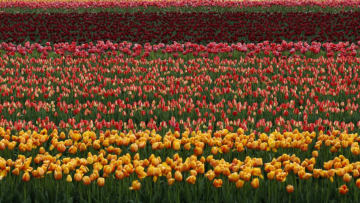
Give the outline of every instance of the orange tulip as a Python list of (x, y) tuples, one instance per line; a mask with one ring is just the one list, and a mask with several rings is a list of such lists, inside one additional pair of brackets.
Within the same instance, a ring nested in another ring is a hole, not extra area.
[(287, 184), (286, 189), (288, 193), (293, 193), (294, 192), (294, 188), (293, 185), (288, 185)]
[(111, 165), (108, 165), (104, 166), (104, 173), (110, 174), (111, 172), (112, 174), (113, 167)]
[(103, 187), (105, 183), (105, 179), (103, 177), (99, 177), (97, 180), (97, 185), (101, 187)]
[(350, 182), (352, 178), (352, 177), (349, 173), (345, 173), (343, 177), (344, 182)]
[(0, 151), (6, 150), (5, 149), (6, 147), (4, 143), (2, 142), (0, 142)]
[(141, 184), (138, 180), (134, 180), (132, 183), (132, 186), (128, 188), (131, 190), (139, 190), (141, 188)]
[(275, 176), (275, 171), (271, 171), (267, 174), (267, 178), (271, 180), (273, 180)]
[(191, 148), (191, 143), (186, 143), (184, 146), (185, 151), (186, 150), (190, 150)]
[(236, 187), (238, 188), (242, 188), (244, 184), (244, 181), (240, 179), (236, 182)]
[(116, 170), (115, 175), (116, 178), (121, 180), (122, 179), (126, 176), (125, 175), (121, 170)]
[(360, 179), (359, 177), (356, 181), (356, 185), (359, 189), (360, 187)]
[(251, 186), (255, 189), (259, 187), (259, 179), (258, 178), (254, 178), (251, 182)]
[(81, 143), (79, 148), (81, 152), (88, 150), (87, 149), (87, 148), (85, 144), (86, 143)]
[(82, 179), (82, 180), (85, 185), (89, 185), (91, 182), (91, 180), (89, 176), (84, 176)]
[(182, 181), (183, 177), (180, 171), (176, 171), (174, 175), (176, 181)]
[(215, 155), (218, 153), (218, 147), (214, 146), (213, 148), (212, 146), (211, 153)]
[(0, 170), (0, 180), (2, 180), (5, 176), (6, 178), (7, 172), (6, 170)]
[(228, 177), (229, 181), (232, 182), (237, 182), (235, 181), (239, 180), (239, 178), (240, 178), (238, 173), (235, 172), (235, 173), (230, 174)]
[(59, 180), (62, 179), (62, 172), (59, 170), (55, 170), (54, 175), (55, 180)]
[(222, 179), (216, 179), (213, 181), (213, 185), (217, 188), (222, 187), (223, 182)]
[(30, 181), (30, 176), (29, 172), (25, 172), (22, 177), (22, 179), (25, 183), (26, 182)]
[(347, 186), (345, 184), (341, 185), (338, 189), (339, 189), (339, 193), (345, 195), (347, 192), (348, 194), (348, 190), (349, 191)]
[(211, 182), (215, 177), (216, 176), (214, 172), (215, 171), (210, 170), (205, 174), (205, 178), (206, 176)]
[(137, 152), (139, 147), (138, 147), (137, 143), (134, 143), (130, 145), (130, 148), (131, 152)]
[(202, 154), (203, 152), (203, 148), (196, 146), (194, 149), (194, 154), (198, 156)]
[(190, 175), (196, 176), (197, 175), (197, 171), (192, 169), (191, 171), (190, 169)]
[(57, 150), (61, 153), (65, 152), (66, 150), (66, 146), (62, 143), (57, 145)]
[(16, 168), (12, 170), (12, 174), (14, 175), (18, 175), (17, 176), (21, 173), (20, 172), (19, 168)]
[(45, 170), (41, 167), (39, 167), (38, 170), (38, 174), (40, 177), (44, 175), (45, 174)]
[(317, 158), (318, 156), (318, 151), (313, 151), (312, 154), (313, 157)]
[(196, 176), (191, 175), (186, 179), (186, 183), (187, 182), (191, 184), (195, 184), (196, 180)]
[(168, 185), (173, 185), (173, 184), (175, 181), (175, 179), (173, 178), (168, 178), (167, 181), (168, 181)]
[(222, 167), (218, 165), (218, 167), (217, 165), (214, 169), (214, 172), (216, 176), (220, 175), (222, 173), (223, 169)]
[(175, 150), (179, 150), (181, 146), (181, 144), (180, 140), (177, 140), (177, 139), (173, 141), (172, 148)]
[(74, 177), (75, 181), (77, 181), (78, 182), (82, 180), (83, 176), (83, 174), (79, 173), (75, 173)]

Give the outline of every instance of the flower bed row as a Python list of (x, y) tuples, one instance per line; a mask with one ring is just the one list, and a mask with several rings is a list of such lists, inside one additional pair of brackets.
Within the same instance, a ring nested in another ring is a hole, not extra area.
[(0, 4), (0, 8), (18, 7), (23, 8), (65, 8), (98, 7), (108, 8), (109, 7), (148, 7), (152, 6), (157, 7), (198, 7), (202, 6), (217, 7), (267, 7), (276, 5), (277, 6), (302, 6), (345, 7), (343, 6), (352, 7), (358, 7), (360, 3), (360, 0), (328, 0), (324, 1), (320, 0), (269, 0), (260, 1), (256, 0), (204, 0), (160, 0), (156, 1), (146, 0), (107, 0), (103, 1), (83, 0), (76, 1), (58, 0), (49, 1), (37, 0), (14, 1), (10, 0), (3, 0)]
[[(357, 134), (349, 134), (333, 130), (329, 136), (322, 133), (293, 131), (284, 133), (274, 132), (257, 136), (253, 134), (244, 134), (244, 130), (240, 128), (234, 133), (226, 130), (202, 132), (191, 132), (187, 130), (183, 132), (168, 132), (164, 135), (159, 135), (155, 130), (151, 131), (120, 133), (116, 130), (107, 130), (98, 134), (89, 130), (83, 133), (71, 130), (68, 134), (55, 130), (50, 133), (45, 129), (40, 132), (32, 131), (19, 131), (14, 134), (0, 127), (0, 180), (7, 184), (1, 184), (0, 194), (17, 184), (22, 184), (23, 189), (31, 183), (34, 188), (27, 189), (21, 196), (26, 199), (26, 194), (36, 191), (36, 187), (47, 185), (47, 192), (56, 188), (64, 191), (60, 196), (78, 198), (90, 189), (94, 192), (89, 197), (122, 199), (119, 194), (112, 196), (109, 187), (117, 187), (117, 193), (127, 193), (126, 198), (136, 195), (133, 200), (138, 201), (143, 198), (150, 198), (153, 190), (164, 191), (168, 194), (173, 186), (178, 192), (167, 197), (179, 200), (206, 200), (207, 195), (219, 194), (227, 200), (234, 199), (239, 192), (243, 194), (266, 190), (255, 194), (257, 200), (275, 201), (298, 198), (306, 201), (305, 195), (312, 194), (314, 198), (320, 198), (309, 189), (309, 182), (313, 188), (318, 188), (322, 200), (358, 198), (360, 183), (360, 165), (356, 158), (360, 152), (358, 142), (360, 138)], [(91, 188), (78, 190), (75, 195), (68, 189), (71, 182)], [(189, 188), (206, 195), (194, 195), (185, 199), (178, 194), (188, 192)], [(100, 187), (108, 186), (106, 192), (99, 196)], [(129, 190), (142, 191), (141, 197), (135, 192), (128, 194)], [(350, 191), (351, 197), (340, 197), (337, 195), (345, 195)], [(30, 197), (39, 200), (44, 194)], [(338, 150), (342, 151), (339, 155), (333, 154)], [(302, 188), (307, 188), (304, 194)], [(229, 195), (226, 190), (232, 191)]]
[(221, 14), (215, 13), (176, 13), (172, 12), (159, 14), (155, 13), (61, 13), (48, 14), (44, 13), (38, 14), (14, 14), (4, 13), (0, 14), (0, 41), (5, 42), (22, 43), (26, 41), (37, 42), (70, 42), (75, 41), (79, 43), (101, 40), (124, 41), (130, 41), (136, 43), (169, 43), (175, 41), (184, 43), (188, 41), (204, 44), (212, 42), (261, 42), (267, 40), (276, 42), (287, 41), (310, 41), (331, 42), (346, 41), (355, 42), (360, 40), (360, 35), (357, 34), (360, 12), (345, 12), (333, 14), (327, 13), (225, 13)]
[(297, 12), (310, 13), (308, 12), (328, 13), (351, 12), (356, 12), (360, 11), (360, 7), (355, 5), (351, 6), (344, 5), (342, 6), (325, 6), (321, 5), (313, 6), (305, 5), (301, 6), (297, 5), (277, 5), (257, 6), (259, 7), (251, 6), (234, 6), (230, 7), (218, 6), (208, 6), (204, 5), (200, 6), (169, 6), (165, 7), (151, 6), (122, 6), (124, 7), (115, 6), (111, 7), (98, 5), (73, 7), (38, 7), (34, 8), (22, 7), (2, 7), (0, 1), (0, 12), (13, 13), (82, 13), (86, 13), (84, 12), (95, 13), (105, 12), (114, 13), (134, 13), (138, 12), (149, 13), (164, 13), (171, 12), (192, 13), (199, 12), (203, 13), (214, 12), (218, 13), (235, 12), (258, 13), (273, 13), (278, 12), (282, 13)]
[(358, 132), (360, 122), (355, 118), (360, 117), (359, 102), (360, 92), (358, 45), (346, 43), (333, 44), (307, 43), (287, 43), (277, 44), (266, 42), (259, 44), (235, 44), (231, 45), (211, 43), (205, 46), (195, 44), (151, 45), (130, 44), (126, 42), (117, 44), (100, 42), (95, 45), (57, 44), (44, 47), (38, 44), (30, 44), (26, 43), (24, 47), (1, 43), (1, 49), (5, 50), (0, 60), (0, 109), (1, 115), (0, 126), (14, 130), (43, 128), (50, 129), (60, 129), (97, 130), (113, 128), (120, 130), (129, 130), (154, 129), (158, 131), (176, 130), (227, 129), (231, 130), (240, 127), (249, 132), (290, 131), (296, 128), (303, 130), (329, 132), (335, 129)]

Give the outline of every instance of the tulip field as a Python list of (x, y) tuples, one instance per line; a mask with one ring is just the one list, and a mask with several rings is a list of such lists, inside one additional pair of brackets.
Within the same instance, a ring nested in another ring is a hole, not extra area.
[(206, 0), (176, 1), (124, 0), (74, 0), (4, 0), (0, 4), (0, 202), (360, 202), (360, 33), (360, 1), (324, 0), (243, 0), (214, 1)]

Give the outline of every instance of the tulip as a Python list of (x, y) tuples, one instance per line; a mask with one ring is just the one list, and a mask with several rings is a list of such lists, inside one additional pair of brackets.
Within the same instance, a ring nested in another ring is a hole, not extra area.
[(313, 151), (312, 154), (313, 157), (317, 158), (318, 156), (318, 151)]
[(292, 185), (287, 185), (286, 187), (286, 191), (289, 193), (293, 193), (294, 191), (294, 186)]
[(167, 181), (168, 181), (168, 185), (173, 185), (173, 184), (175, 181), (175, 179), (173, 178), (168, 178)]
[(223, 182), (222, 179), (216, 179), (213, 181), (213, 185), (217, 188), (222, 187)]
[(138, 147), (137, 143), (134, 143), (130, 145), (130, 148), (131, 152), (135, 152), (134, 153), (138, 151)]
[(30, 180), (30, 176), (29, 172), (25, 172), (22, 177), (22, 180), (25, 182), (29, 182)]
[(175, 150), (179, 150), (181, 145), (181, 144), (180, 140), (174, 140), (173, 143), (172, 148)]
[(187, 182), (191, 184), (195, 184), (196, 180), (196, 176), (191, 175), (186, 179), (186, 183)]
[(347, 193), (348, 193), (349, 190), (348, 187), (344, 184), (342, 185), (338, 188), (340, 194), (345, 195)]
[(205, 178), (206, 177), (211, 181), (214, 179), (216, 175), (215, 174), (212, 170), (210, 170), (205, 174)]
[(352, 177), (349, 173), (345, 173), (343, 176), (343, 177), (344, 182), (348, 182), (347, 183), (351, 181)]
[(128, 188), (131, 190), (139, 190), (141, 188), (141, 184), (138, 180), (134, 180), (132, 183), (131, 187)]
[(38, 174), (40, 177), (44, 175), (45, 173), (45, 169), (44, 171), (43, 167), (39, 167), (38, 170)]
[(83, 176), (82, 180), (84, 184), (85, 185), (89, 185), (91, 182), (91, 180), (89, 176)]
[(67, 176), (66, 181), (68, 182), (72, 182), (72, 178), (70, 174), (68, 175)]
[(186, 150), (190, 150), (191, 148), (191, 143), (186, 143), (184, 146), (185, 151)]
[(194, 153), (196, 156), (200, 156), (203, 152), (203, 148), (196, 146), (194, 149)]
[(54, 175), (55, 180), (58, 180), (62, 179), (62, 171), (60, 170), (55, 170)]
[(182, 181), (183, 177), (180, 171), (176, 171), (174, 175), (176, 181)]
[(62, 143), (57, 145), (57, 150), (61, 153), (65, 152), (66, 150), (66, 146)]
[(356, 185), (360, 190), (360, 179), (359, 177), (356, 181)]
[(12, 170), (12, 174), (17, 176), (21, 173), (20, 172), (19, 168), (16, 168)]
[(228, 176), (230, 182), (237, 182), (239, 179), (240, 178), (238, 173), (235, 172), (231, 174)]
[(236, 182), (236, 187), (238, 188), (242, 188), (244, 184), (244, 181), (240, 179)]
[(105, 179), (103, 177), (99, 177), (97, 180), (97, 184), (99, 187), (103, 187), (105, 183)]
[(259, 187), (259, 179), (258, 178), (254, 178), (251, 182), (251, 186), (255, 189)]
[(271, 180), (273, 180), (275, 176), (275, 171), (271, 171), (267, 174), (267, 178)]
[(75, 181), (77, 181), (78, 182), (82, 180), (83, 176), (83, 174), (79, 173), (75, 173), (74, 177)]

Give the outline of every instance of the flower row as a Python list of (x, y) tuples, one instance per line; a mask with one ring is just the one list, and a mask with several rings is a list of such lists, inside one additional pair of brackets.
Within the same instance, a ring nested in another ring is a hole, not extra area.
[(226, 12), (220, 15), (214, 12), (208, 13), (201, 12), (191, 13), (168, 12), (164, 13), (144, 13), (140, 12), (132, 13), (54, 13), (50, 14), (46, 13), (35, 14), (25, 13), (18, 13), (14, 14), (0, 13), (0, 42), (24, 43), (27, 41), (44, 43), (49, 42), (55, 43), (60, 42), (93, 42), (98, 40), (129, 41), (143, 44), (148, 42), (155, 43), (185, 42), (190, 41), (194, 43), (226, 42), (230, 43), (245, 42), (261, 42), (266, 40), (274, 42), (289, 41), (307, 41), (334, 42), (345, 41), (356, 42), (360, 40), (360, 36), (356, 34), (360, 12), (323, 13), (252, 13)]
[[(186, 181), (190, 184), (195, 184), (198, 178), (205, 177), (216, 187), (222, 187), (223, 180), (227, 180), (240, 188), (247, 182), (254, 188), (258, 188), (262, 181), (268, 181), (275, 180), (279, 182), (285, 182), (288, 176), (294, 175), (303, 180), (325, 178), (333, 182), (335, 177), (340, 177), (345, 184), (356, 180), (356, 186), (360, 187), (360, 179), (354, 180), (360, 176), (360, 163), (351, 161), (342, 154), (326, 162), (319, 151), (312, 151), (310, 158), (301, 159), (294, 154), (290, 155), (285, 153), (264, 162), (268, 158), (246, 156), (243, 161), (233, 157), (228, 163), (224, 158), (218, 159), (214, 158), (216, 145), (221, 146), (220, 153), (227, 153), (232, 149), (228, 147), (234, 140), (238, 149), (243, 142), (245, 147), (251, 150), (255, 142), (269, 143), (269, 146), (276, 148), (282, 138), (285, 144), (291, 146), (291, 141), (309, 145), (315, 137), (322, 142), (336, 142), (340, 138), (342, 145), (347, 141), (359, 152), (358, 135), (342, 133), (334, 131), (330, 137), (326, 135), (306, 132), (302, 133), (297, 131), (283, 133), (273, 132), (268, 136), (264, 134), (260, 135), (257, 141), (253, 135), (244, 135), (241, 128), (235, 134), (224, 130), (213, 133), (209, 132), (205, 133), (199, 132), (191, 134), (187, 131), (181, 134), (179, 132), (169, 133), (162, 137), (154, 131), (148, 131), (136, 133), (120, 134), (115, 130), (97, 135), (93, 132), (88, 131), (82, 134), (73, 130), (67, 135), (54, 131), (49, 134), (45, 129), (40, 132), (19, 132), (18, 136), (14, 135), (10, 136), (10, 132), (0, 128), (1, 141), (0, 146), (3, 152), (4, 141), (8, 147), (14, 142), (19, 143), (19, 150), (21, 145), (39, 152), (30, 156), (17, 155), (16, 159), (0, 157), (0, 179), (4, 179), (8, 176), (22, 176), (22, 180), (26, 182), (34, 178), (42, 178), (48, 175), (52, 176), (57, 180), (65, 179), (67, 182), (82, 181), (86, 186), (96, 181), (99, 186), (104, 186), (106, 179), (114, 179), (121, 180), (135, 174), (138, 179), (132, 182), (130, 190), (138, 190), (141, 186), (140, 181), (148, 177), (152, 178), (155, 183), (159, 177), (166, 177), (167, 182), (170, 186), (176, 182)], [(183, 143), (185, 148), (190, 143), (195, 145), (193, 154), (183, 157), (177, 153), (172, 156), (157, 156), (152, 153), (158, 147), (163, 145), (167, 154), (172, 150), (178, 151)], [(151, 155), (141, 159), (138, 149), (145, 148), (146, 140), (150, 140), (152, 147)], [(131, 153), (123, 153), (110, 145), (117, 142), (121, 145), (129, 145)], [(72, 149), (75, 145), (79, 145), (82, 152), (88, 152), (85, 157), (78, 156), (81, 152)], [(202, 151), (213, 145), (210, 155), (202, 155)], [(347, 193), (347, 185), (342, 185), (338, 191), (342, 194)], [(36, 143), (52, 143), (47, 148)], [(67, 144), (75, 142), (66, 153)], [(92, 152), (86, 146), (92, 146), (97, 150)], [(54, 148), (60, 152), (55, 155), (51, 155)], [(293, 188), (288, 186), (287, 191), (292, 192)], [(162, 139), (164, 143), (157, 144)], [(58, 139), (67, 139), (59, 142)], [(10, 139), (14, 141), (7, 143)]]
[(298, 1), (290, 0), (272, 0), (270, 1), (266, 0), (261, 1), (255, 0), (227, 0), (223, 1), (217, 0), (180, 0), (182, 1), (174, 0), (159, 0), (155, 1), (149, 0), (109, 0), (103, 1), (81, 0), (77, 1), (57, 0), (25, 0), (21, 1), (3, 0), (0, 4), (0, 8), (12, 7), (33, 8), (60, 8), (103, 7), (136, 7), (143, 6), (168, 7), (173, 6), (178, 7), (191, 6), (195, 7), (202, 6), (209, 6), (232, 7), (246, 7), (269, 6), (273, 5), (288, 6), (328, 6), (332, 7), (351, 6), (359, 6), (359, 0), (329, 0), (325, 1), (315, 0), (296, 0)]
[(310, 43), (301, 41), (297, 42), (288, 42), (284, 41), (277, 43), (266, 41), (258, 43), (221, 43), (211, 42), (205, 45), (189, 42), (183, 43), (163, 44), (165, 43), (153, 44), (147, 43), (141, 44), (124, 41), (118, 43), (107, 40), (106, 42), (102, 41), (83, 43), (78, 44), (77, 42), (67, 43), (55, 43), (47, 42), (43, 45), (36, 43), (25, 42), (24, 45), (4, 42), (0, 43), (0, 52), (10, 56), (17, 54), (24, 55), (35, 58), (37, 53), (41, 54), (41, 58), (46, 58), (50, 54), (55, 57), (66, 55), (73, 57), (88, 57), (95, 54), (124, 57), (137, 57), (153, 59), (157, 57), (168, 59), (170, 57), (174, 58), (190, 56), (195, 58), (200, 56), (206, 58), (220, 54), (227, 54), (228, 58), (240, 57), (245, 55), (251, 57), (255, 55), (261, 56), (274, 56), (276, 57), (294, 55), (310, 55), (314, 57), (322, 55), (327, 57), (342, 56), (357, 56), (359, 51), (360, 41), (356, 43), (343, 42), (335, 43), (322, 43), (314, 41)]
[[(253, 129), (254, 133), (274, 131), (291, 131), (296, 128), (306, 131), (322, 131), (327, 132), (336, 129), (349, 132), (358, 132), (360, 122), (355, 118), (360, 116), (359, 101), (360, 96), (358, 58), (350, 55), (357, 50), (357, 45), (339, 44), (325, 46), (346, 53), (350, 53), (327, 58), (321, 56), (317, 58), (296, 55), (279, 57), (267, 56), (265, 52), (269, 50), (276, 54), (276, 50), (287, 49), (292, 43), (279, 45), (265, 43), (261, 45), (241, 45), (231, 47), (243, 49), (259, 47), (248, 53), (260, 51), (264, 47), (264, 57), (235, 56), (233, 60), (214, 53), (231, 48), (227, 45), (189, 46), (176, 45), (162, 48), (170, 52), (183, 49), (193, 52), (191, 57), (174, 57), (169, 54), (166, 59), (157, 58), (151, 50), (148, 54), (150, 59), (138, 59), (134, 56), (123, 57), (121, 52), (110, 56), (93, 54), (81, 57), (55, 55), (43, 58), (27, 53), (23, 57), (19, 54), (6, 54), (0, 60), (0, 93), (1, 97), (0, 108), (1, 115), (0, 126), (10, 129), (63, 129), (70, 128), (82, 131), (108, 129), (126, 130), (155, 129), (159, 131), (172, 129), (182, 131), (188, 128), (193, 130), (206, 129), (216, 130), (226, 128), (230, 130), (240, 127), (248, 131)], [(140, 50), (149, 50), (156, 47), (136, 45), (132, 48), (125, 48), (136, 53)], [(195, 55), (197, 48), (209, 51), (208, 57)], [(3, 43), (2, 47), (11, 52), (24, 48), (12, 46), (5, 47)], [(319, 44), (313, 43), (308, 49), (318, 52)], [(96, 46), (100, 50), (104, 47), (116, 47), (111, 43)], [(75, 44), (67, 45), (67, 50), (78, 50)], [(26, 44), (26, 53), (34, 46)], [(46, 50), (51, 46), (41, 47), (35, 49)], [(159, 53), (161, 57), (167, 54)]]
[[(321, 131), (317, 136), (315, 132), (310, 133), (307, 131), (300, 133), (297, 129), (292, 132), (286, 132), (282, 134), (276, 131), (269, 134), (262, 133), (257, 136), (253, 133), (245, 136), (243, 128), (239, 128), (236, 133), (231, 133), (226, 129), (219, 131), (213, 133), (210, 129), (206, 133), (191, 131), (187, 130), (181, 134), (177, 131), (173, 133), (169, 130), (163, 137), (154, 130), (140, 131), (136, 133), (130, 132), (126, 134), (115, 130), (105, 132), (101, 131), (99, 135), (92, 131), (86, 131), (82, 133), (76, 130), (72, 130), (66, 135), (63, 131), (59, 134), (57, 130), (48, 135), (46, 129), (42, 130), (41, 133), (26, 131), (20, 131), (18, 135), (12, 135), (10, 131), (0, 128), (0, 150), (13, 150), (21, 152), (33, 152), (33, 150), (38, 148), (43, 153), (45, 149), (44, 146), (49, 146), (50, 151), (55, 149), (57, 153), (74, 154), (92, 149), (99, 150), (104, 148), (107, 153), (119, 155), (123, 152), (122, 147), (126, 147), (129, 151), (135, 153), (150, 146), (152, 150), (164, 150), (165, 152), (171, 150), (179, 151), (183, 150), (193, 152), (194, 155), (199, 156), (203, 155), (204, 151), (213, 155), (237, 152), (241, 153), (247, 150), (270, 151), (276, 152), (279, 149), (298, 149), (304, 152), (308, 151), (310, 146), (314, 145), (315, 150), (328, 147), (332, 153), (345, 150), (349, 147), (352, 154), (356, 156), (360, 154), (359, 144), (360, 138), (357, 134), (340, 133), (339, 131), (332, 131), (330, 135), (325, 134)], [(39, 162), (43, 159), (39, 157)]]

